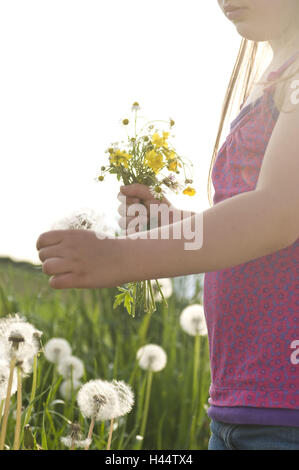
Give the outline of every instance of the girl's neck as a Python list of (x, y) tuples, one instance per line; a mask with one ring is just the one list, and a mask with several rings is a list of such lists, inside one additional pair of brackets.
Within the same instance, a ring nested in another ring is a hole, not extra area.
[(268, 41), (273, 53), (273, 56), (271, 64), (275, 66), (280, 64), (294, 53), (299, 50), (299, 38), (298, 33), (290, 37), (285, 36), (278, 39)]

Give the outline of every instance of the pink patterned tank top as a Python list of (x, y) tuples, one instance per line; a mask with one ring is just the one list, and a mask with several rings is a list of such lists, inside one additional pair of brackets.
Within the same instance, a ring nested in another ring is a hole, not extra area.
[[(274, 253), (228, 269), (205, 273), (203, 302), (208, 330), (212, 381), (211, 382), (208, 414), (213, 419), (235, 423), (289, 425), (299, 426), (299, 238), (295, 243), (287, 248)], [(215, 189), (214, 205), (237, 194), (255, 189), (264, 155), (279, 114), (273, 99), (274, 85), (269, 85), (262, 96), (253, 103), (241, 109), (240, 113), (231, 123), (230, 132), (218, 153), (212, 172), (212, 181)], [(280, 76), (299, 54), (298, 50), (280, 69), (268, 75), (267, 79), (270, 80)]]

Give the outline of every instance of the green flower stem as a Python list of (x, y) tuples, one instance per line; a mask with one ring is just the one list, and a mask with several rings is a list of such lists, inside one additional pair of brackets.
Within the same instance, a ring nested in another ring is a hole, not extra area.
[(193, 372), (193, 377), (192, 398), (192, 407), (193, 407), (198, 394), (198, 388), (199, 378), (198, 374), (200, 359), (200, 335), (197, 334), (195, 337), (194, 346), (194, 351)]
[(198, 388), (199, 378), (198, 373), (200, 361), (200, 336), (198, 333), (195, 338), (194, 345), (194, 349), (193, 372), (193, 376), (192, 399), (192, 404), (191, 408), (192, 412), (192, 420), (190, 436), (190, 449), (194, 448), (194, 441), (196, 433), (197, 416), (198, 410), (198, 405), (197, 407), (198, 399)]
[(25, 426), (29, 423), (33, 407), (33, 402), (35, 397), (37, 385), (37, 355), (34, 356), (33, 369), (33, 375), (31, 393), (30, 398), (30, 402), (25, 416), (22, 433), (21, 434), (21, 442), (22, 442), (24, 431), (24, 426)]
[[(144, 438), (144, 434), (145, 432), (148, 414), (150, 398), (152, 381), (153, 373), (153, 371), (149, 370), (148, 369), (147, 378), (146, 395), (145, 400), (144, 409), (141, 427), (140, 431), (140, 435)], [(139, 448), (141, 449), (142, 445), (144, 439), (140, 441), (139, 440), (140, 444)]]

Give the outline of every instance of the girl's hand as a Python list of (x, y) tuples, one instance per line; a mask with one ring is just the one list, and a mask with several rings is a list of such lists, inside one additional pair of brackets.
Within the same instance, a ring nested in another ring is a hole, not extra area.
[[(162, 204), (166, 204), (169, 209), (169, 222), (166, 222), (167, 225), (172, 223), (172, 213), (175, 209), (167, 198), (164, 196), (162, 201), (158, 201), (151, 193), (149, 187), (143, 184), (137, 183), (121, 187), (118, 197), (122, 204), (119, 206), (118, 211), (121, 216), (119, 223), (120, 227), (125, 230), (127, 235), (143, 230), (149, 229), (150, 219), (151, 214), (150, 213), (151, 207), (156, 209)], [(141, 217), (137, 212), (137, 215), (128, 215), (128, 209), (134, 204), (142, 204), (146, 211), (146, 217)], [(161, 217), (160, 213), (154, 227), (160, 227), (165, 224)], [(131, 222), (138, 216), (143, 223), (143, 227), (141, 227)], [(129, 223), (131, 227), (128, 227)]]
[(55, 289), (76, 288), (91, 288), (114, 287), (122, 284), (123, 280), (120, 275), (125, 271), (122, 268), (122, 242), (113, 237), (109, 238), (106, 234), (97, 234), (93, 231), (89, 230), (53, 230), (41, 234), (37, 240), (36, 247), (39, 252), (39, 257), (42, 263), (42, 271), (46, 274), (52, 276), (49, 281), (50, 286)]

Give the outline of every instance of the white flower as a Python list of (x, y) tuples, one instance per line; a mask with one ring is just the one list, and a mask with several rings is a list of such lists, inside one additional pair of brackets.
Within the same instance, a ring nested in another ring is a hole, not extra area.
[(136, 435), (136, 440), (140, 441), (143, 440), (143, 436), (139, 435)]
[(140, 106), (138, 102), (134, 102), (131, 109), (133, 111), (135, 110), (136, 111), (140, 110)]
[(63, 218), (51, 225), (51, 230), (82, 230), (82, 229), (98, 231), (105, 230), (103, 229), (104, 223), (104, 215), (100, 215), (96, 213), (93, 209), (87, 208), (82, 208), (74, 211), (68, 216)]
[(137, 358), (139, 365), (142, 369), (150, 370), (156, 372), (161, 371), (165, 366), (167, 362), (167, 356), (163, 348), (158, 345), (154, 344), (147, 344), (139, 349), (137, 352)]
[(207, 335), (207, 330), (204, 312), (203, 306), (200, 304), (194, 304), (185, 308), (182, 312), (180, 316), (180, 324), (183, 330), (190, 335), (194, 336), (198, 334), (202, 336), (203, 335)]
[(131, 387), (123, 381), (118, 381), (114, 379), (113, 381), (112, 379), (112, 385), (117, 393), (118, 399), (118, 405), (117, 414), (113, 417), (119, 417), (124, 415), (130, 412), (134, 404), (134, 394)]
[(13, 315), (9, 315), (0, 320), (0, 350), (3, 354), (2, 358), (9, 360), (13, 355), (25, 373), (31, 371), (33, 357), (37, 354), (40, 349), (40, 340), (42, 332), (38, 330), (31, 324), (17, 314)]
[(47, 360), (54, 363), (58, 363), (59, 362), (64, 358), (71, 355), (72, 354), (72, 350), (70, 345), (68, 341), (63, 338), (52, 338), (45, 344), (44, 349), (44, 353)]
[[(10, 371), (8, 362), (2, 359), (0, 359), (0, 402), (2, 401), (1, 400), (6, 398), (8, 381)], [(17, 372), (14, 368), (11, 394), (14, 394), (17, 390)]]
[(153, 186), (150, 186), (149, 189), (150, 193), (152, 194), (154, 198), (160, 201), (162, 201), (165, 195), (161, 187), (157, 185)]
[(75, 356), (67, 356), (61, 360), (58, 364), (57, 371), (66, 378), (80, 379), (84, 373), (84, 365), (82, 361), (78, 358)]
[[(157, 279), (158, 282), (165, 299), (170, 297), (171, 296), (173, 291), (171, 279), (167, 278)], [(158, 287), (156, 283), (156, 280), (151, 280), (152, 289), (155, 302), (162, 302), (163, 300)]]
[(73, 381), (70, 380), (72, 379), (68, 379), (64, 381), (63, 381), (60, 386), (59, 391), (62, 397), (66, 400), (70, 400), (72, 397), (72, 389), (75, 393), (82, 384), (79, 380), (73, 379)]
[(96, 380), (91, 380), (82, 386), (78, 393), (77, 400), (82, 415), (88, 418), (93, 418), (97, 421), (102, 421), (109, 420), (115, 417), (119, 412), (118, 408), (119, 404), (118, 396), (116, 391), (112, 384), (106, 381), (98, 379)]

